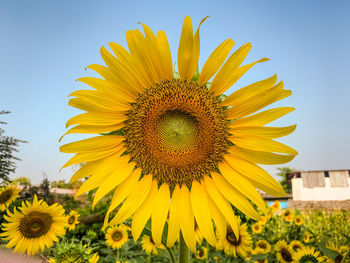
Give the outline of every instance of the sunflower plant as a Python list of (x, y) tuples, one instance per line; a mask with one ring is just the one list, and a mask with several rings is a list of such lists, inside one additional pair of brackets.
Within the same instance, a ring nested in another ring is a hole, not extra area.
[[(93, 64), (86, 67), (100, 74), (101, 78), (85, 77), (78, 79), (92, 88), (73, 92), (68, 104), (85, 112), (67, 121), (67, 127), (73, 126), (65, 134), (80, 133), (101, 135), (60, 146), (62, 152), (75, 154), (62, 168), (81, 163), (81, 168), (72, 176), (71, 182), (88, 177), (79, 189), (77, 196), (97, 188), (93, 203), (94, 207), (106, 194), (114, 192), (105, 220), (106, 225), (120, 224), (132, 216), (132, 235), (135, 241), (139, 238), (146, 224), (150, 219), (152, 239), (157, 246), (162, 245), (163, 230), (167, 226), (165, 245), (172, 248), (176, 241), (180, 241), (180, 257), (182, 262), (188, 262), (188, 249), (196, 252), (195, 222), (206, 241), (212, 246), (217, 246), (216, 230), (224, 243), (229, 228), (233, 237), (239, 237), (240, 227), (232, 205), (252, 219), (259, 220), (259, 214), (250, 201), (262, 211), (267, 212), (266, 206), (256, 188), (276, 196), (284, 196), (285, 192), (279, 183), (257, 164), (279, 164), (289, 162), (297, 153), (293, 148), (274, 140), (294, 132), (296, 125), (285, 127), (269, 127), (265, 125), (293, 111), (293, 107), (280, 107), (258, 112), (267, 106), (291, 95), (291, 90), (285, 89), (282, 81), (278, 82), (276, 75), (239, 89), (227, 96), (223, 96), (247, 71), (257, 64), (269, 61), (265, 58), (242, 65), (252, 46), (249, 42), (240, 47), (230, 55), (231, 50), (235, 43), (230, 39), (225, 40), (211, 54), (200, 71), (196, 72), (200, 53), (200, 27), (207, 17), (202, 20), (194, 34), (191, 17), (186, 16), (183, 23), (177, 57), (178, 70), (174, 68), (168, 41), (164, 31), (154, 33), (147, 25), (142, 24), (144, 34), (139, 30), (130, 30), (125, 34), (129, 51), (117, 43), (109, 43), (112, 53), (103, 46), (100, 53), (106, 65)], [(117, 209), (116, 215), (110, 219), (110, 213)]]

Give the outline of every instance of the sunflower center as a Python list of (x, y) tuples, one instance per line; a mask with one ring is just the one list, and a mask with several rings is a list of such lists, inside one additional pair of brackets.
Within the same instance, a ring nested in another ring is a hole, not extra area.
[(220, 100), (212, 95), (205, 86), (199, 86), (197, 82), (176, 79), (157, 83), (140, 94), (132, 105), (132, 109), (127, 114), (128, 118), (123, 132), (126, 140), (127, 153), (131, 155), (132, 160), (143, 170), (144, 174), (151, 174), (161, 183), (165, 182), (172, 186), (184, 183), (190, 185), (193, 180), (199, 180), (217, 168), (217, 163), (221, 161), (229, 146), (227, 138), (229, 134), (226, 116), (226, 110), (221, 104)]
[(52, 218), (49, 214), (38, 212), (32, 212), (27, 215), (24, 216), (20, 221), (19, 229), (22, 235), (29, 239), (33, 238), (37, 238), (42, 236), (44, 235), (49, 231), (51, 226), (53, 222)]
[(10, 189), (8, 190), (7, 190), (0, 194), (0, 204), (4, 204), (5, 203), (12, 197), (13, 193), (14, 192)]
[(71, 216), (70, 218), (69, 216), (68, 222), (70, 225), (74, 223), (75, 221), (75, 216)]
[(290, 252), (285, 248), (282, 248), (281, 251), (281, 255), (284, 260), (288, 262), (292, 262), (293, 260), (292, 261), (292, 256)]
[(259, 247), (263, 249), (266, 249), (267, 247), (265, 243), (259, 243)]
[(123, 234), (119, 231), (118, 230), (116, 231), (112, 234), (112, 237), (113, 241), (117, 242), (121, 240), (123, 236)]
[(234, 246), (239, 246), (241, 243), (241, 239), (238, 239), (238, 241), (234, 233), (230, 231), (228, 231), (226, 235), (226, 238), (228, 242)]
[(167, 111), (159, 117), (158, 124), (159, 140), (160, 138), (161, 143), (166, 149), (170, 151), (185, 152), (189, 149), (193, 148), (197, 142), (198, 134), (198, 123), (196, 119), (187, 112), (182, 112), (178, 110), (173, 110), (171, 111)]

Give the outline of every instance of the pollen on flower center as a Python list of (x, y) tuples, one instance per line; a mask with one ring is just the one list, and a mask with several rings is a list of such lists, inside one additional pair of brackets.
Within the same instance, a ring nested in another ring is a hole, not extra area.
[(216, 169), (228, 147), (228, 129), (226, 117), (226, 109), (221, 105), (221, 101), (216, 97), (204, 86), (199, 86), (198, 82), (174, 79), (160, 82), (149, 88), (139, 95), (128, 114), (126, 125), (123, 130), (126, 141), (126, 148), (132, 159), (147, 174), (151, 174), (160, 182), (165, 182), (171, 185), (186, 183), (190, 185), (193, 180), (198, 180)]
[(20, 222), (19, 228), (22, 235), (30, 239), (31, 238), (36, 238), (40, 237), (44, 235), (49, 231), (51, 226), (53, 222), (52, 218), (49, 214), (37, 212), (31, 212), (31, 213), (22, 218)]
[(173, 151), (185, 152), (195, 146), (197, 142), (198, 136), (198, 123), (196, 119), (188, 113), (177, 110), (169, 110), (159, 117), (158, 124), (159, 134), (159, 138), (164, 148), (168, 150)]

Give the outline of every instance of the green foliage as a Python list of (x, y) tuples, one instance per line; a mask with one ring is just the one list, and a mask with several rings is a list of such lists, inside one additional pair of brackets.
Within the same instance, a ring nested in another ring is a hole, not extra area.
[(294, 171), (294, 170), (288, 167), (284, 167), (280, 168), (276, 168), (280, 171), (276, 174), (281, 177), (282, 177), (282, 181), (281, 179), (280, 183), (285, 191), (287, 193), (291, 193), (291, 183), (288, 181), (287, 176), (289, 174), (293, 173)]
[[(17, 139), (13, 137), (5, 136), (3, 135), (4, 131), (1, 127), (0, 129), (0, 179), (6, 182), (10, 181), (8, 176), (12, 173), (14, 173), (16, 168), (15, 161), (21, 160), (19, 159), (13, 155), (13, 153), (18, 151), (17, 148), (20, 142), (21, 143), (25, 143), (25, 141)], [(0, 111), (0, 115), (3, 114), (7, 114), (11, 112), (7, 111)], [(0, 124), (6, 124), (6, 122), (0, 121)]]
[(19, 184), (23, 186), (29, 186), (31, 185), (31, 181), (30, 178), (23, 176), (21, 177), (19, 177), (14, 180), (14, 182)]

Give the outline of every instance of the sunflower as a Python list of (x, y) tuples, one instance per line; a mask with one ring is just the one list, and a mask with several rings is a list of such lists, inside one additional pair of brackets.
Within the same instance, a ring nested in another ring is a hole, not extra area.
[(74, 210), (73, 209), (67, 217), (67, 222), (69, 231), (70, 230), (74, 230), (76, 226), (79, 222), (78, 217), (79, 219), (80, 214)]
[(198, 245), (201, 245), (203, 241), (203, 236), (200, 231), (198, 227), (196, 227), (195, 232), (196, 241)]
[(258, 240), (255, 245), (255, 250), (254, 248), (253, 254), (265, 254), (269, 253), (271, 249), (271, 245), (265, 240)]
[(259, 224), (263, 226), (264, 225), (265, 225), (268, 219), (268, 218), (267, 214), (266, 216), (261, 216), (258, 222)]
[(155, 244), (154, 240), (150, 236), (144, 235), (141, 240), (142, 248), (147, 254), (152, 254), (157, 255), (158, 253), (157, 248), (160, 249), (165, 249), (165, 247), (161, 244), (159, 245)]
[(254, 223), (251, 227), (253, 233), (257, 234), (262, 233), (262, 226), (259, 222), (255, 222), (257, 223)]
[(303, 224), (303, 220), (301, 216), (299, 215), (297, 215), (294, 220), (294, 223), (299, 226)]
[(221, 234), (218, 233), (219, 241), (220, 244), (222, 241), (222, 247), (227, 255), (233, 255), (235, 258), (238, 255), (244, 258), (247, 256), (247, 252), (251, 251), (252, 244), (252, 240), (250, 235), (247, 231), (247, 227), (246, 223), (242, 224), (240, 224), (241, 222), (240, 218), (236, 216), (236, 219), (240, 225), (239, 228), (239, 234), (237, 235), (234, 233), (230, 226), (227, 227), (226, 236), (225, 234), (224, 239), (222, 239)]
[(305, 231), (303, 237), (304, 244), (305, 243), (309, 243), (310, 241), (310, 234), (309, 233)]
[(268, 263), (268, 261), (266, 257), (265, 259), (259, 260), (255, 260), (254, 263)]
[(126, 228), (122, 226), (115, 226), (108, 229), (105, 235), (107, 245), (115, 249), (120, 249), (128, 240), (128, 236)]
[(280, 202), (279, 201), (275, 201), (271, 206), (272, 210), (272, 212), (275, 212), (280, 210), (281, 208)]
[(9, 205), (19, 196), (20, 188), (19, 190), (18, 186), (11, 184), (13, 185), (10, 185), (4, 186), (0, 188), (0, 211), (2, 211), (6, 210)]
[(208, 254), (208, 250), (207, 248), (202, 246), (201, 248), (200, 246), (200, 248), (196, 250), (195, 257), (198, 259), (202, 260), (206, 258)]
[(304, 246), (301, 242), (297, 240), (292, 240), (294, 241), (290, 242), (289, 247), (295, 252), (300, 249), (304, 247)]
[[(200, 48), (199, 26), (194, 35), (191, 18), (185, 16), (177, 56), (178, 74), (174, 74), (173, 63), (166, 35), (162, 30), (155, 35), (148, 26), (142, 24), (145, 35), (138, 30), (127, 31), (126, 36), (129, 51), (116, 43), (109, 43), (114, 55), (102, 46), (101, 54), (106, 66), (93, 64), (87, 67), (97, 72), (102, 78), (86, 77), (78, 79), (94, 89), (74, 91), (68, 105), (87, 111), (68, 120), (67, 127), (76, 125), (65, 133), (103, 134), (98, 136), (67, 144), (60, 148), (61, 152), (76, 153), (62, 168), (77, 164), (83, 165), (71, 178), (72, 183), (84, 177), (89, 177), (77, 192), (78, 196), (93, 189), (98, 188), (94, 197), (93, 206), (110, 192), (114, 192), (105, 222), (112, 225), (119, 224), (132, 217), (132, 232), (134, 239), (138, 239), (147, 221), (151, 218), (151, 232), (155, 244), (160, 244), (165, 223), (168, 217), (167, 245), (171, 247), (178, 238), (180, 229), (187, 245), (192, 251), (196, 251), (195, 222), (208, 243), (214, 246), (216, 241), (212, 219), (216, 228), (223, 232), (226, 228), (226, 220), (238, 237), (239, 229), (231, 204), (251, 218), (258, 220), (259, 215), (249, 200), (264, 212), (268, 209), (256, 188), (276, 196), (284, 196), (285, 192), (279, 183), (257, 164), (279, 164), (291, 161), (298, 152), (274, 139), (293, 133), (296, 126), (280, 127), (266, 127), (265, 125), (294, 110), (292, 107), (280, 107), (256, 113), (264, 107), (291, 95), (291, 91), (283, 88), (283, 82), (277, 82), (276, 75), (240, 89), (228, 96), (220, 96), (225, 92), (252, 67), (258, 63), (265, 62), (266, 58), (241, 66), (251, 47), (250, 43), (245, 44), (228, 57), (235, 42), (228, 38), (212, 52), (201, 71), (195, 74), (198, 63)], [(110, 213), (119, 207), (117, 214), (110, 220)]]
[(320, 252), (319, 251), (315, 251), (315, 248), (313, 247), (303, 247), (294, 253), (293, 257), (294, 257), (295, 262), (302, 263), (313, 263), (322, 262), (322, 257), (318, 256), (320, 255)]
[(296, 262), (293, 258), (293, 252), (292, 250), (287, 244), (284, 240), (281, 240), (277, 242), (275, 246), (275, 251), (277, 252), (276, 257), (277, 255), (277, 260), (282, 263), (292, 263)]
[(8, 215), (4, 217), (8, 223), (3, 223), (2, 228), (4, 232), (0, 234), (4, 240), (9, 240), (6, 246), (9, 248), (14, 247), (14, 251), (22, 253), (27, 252), (27, 254), (32, 255), (36, 254), (39, 250), (44, 251), (45, 247), (52, 247), (54, 242), (58, 242), (58, 237), (65, 234), (66, 217), (64, 215), (64, 208), (56, 203), (50, 206), (42, 200), (38, 201), (36, 194), (32, 203), (28, 201), (22, 203), (22, 207), (19, 208), (20, 212), (15, 208), (13, 213), (7, 210)]
[(289, 223), (293, 221), (293, 213), (291, 209), (288, 208), (284, 210), (282, 214), (282, 218), (287, 222), (289, 222)]

